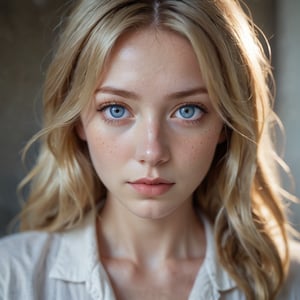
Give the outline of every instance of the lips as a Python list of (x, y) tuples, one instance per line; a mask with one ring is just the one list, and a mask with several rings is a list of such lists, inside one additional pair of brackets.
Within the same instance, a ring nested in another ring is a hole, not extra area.
[(155, 179), (149, 178), (142, 178), (135, 181), (129, 182), (128, 183), (136, 192), (144, 196), (152, 197), (159, 196), (169, 191), (175, 183), (174, 183), (162, 178), (153, 178)]

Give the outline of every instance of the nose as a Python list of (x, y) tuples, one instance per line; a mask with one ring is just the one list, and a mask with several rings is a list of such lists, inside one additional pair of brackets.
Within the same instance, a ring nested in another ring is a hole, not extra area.
[(164, 126), (156, 121), (150, 120), (141, 126), (140, 126), (138, 134), (140, 138), (137, 140), (136, 149), (136, 158), (140, 163), (150, 165), (148, 166), (154, 167), (166, 163), (170, 158), (170, 154), (167, 135), (165, 133)]

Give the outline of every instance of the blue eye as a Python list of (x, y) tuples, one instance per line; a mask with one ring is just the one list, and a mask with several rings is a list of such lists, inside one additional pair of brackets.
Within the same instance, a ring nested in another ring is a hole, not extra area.
[(119, 105), (113, 105), (109, 107), (109, 112), (113, 118), (122, 118), (125, 114), (126, 111), (125, 108)]
[(200, 118), (204, 112), (199, 106), (192, 104), (188, 104), (190, 105), (185, 105), (179, 108), (175, 113), (175, 117), (180, 119), (189, 120), (196, 120)]
[(104, 112), (106, 118), (109, 119), (122, 119), (127, 117), (130, 115), (128, 111), (124, 106), (116, 104), (110, 104), (101, 109), (102, 112)]

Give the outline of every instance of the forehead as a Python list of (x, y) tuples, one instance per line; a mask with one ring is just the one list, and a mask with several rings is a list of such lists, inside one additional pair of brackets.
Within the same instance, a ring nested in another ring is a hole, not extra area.
[(161, 80), (165, 81), (168, 79), (179, 82), (183, 81), (190, 82), (191, 85), (195, 85), (195, 81), (202, 81), (201, 71), (199, 65), (196, 55), (189, 41), (184, 37), (176, 33), (169, 30), (160, 30), (151, 28), (148, 28), (134, 31), (122, 35), (116, 43), (106, 61), (100, 81), (101, 82), (111, 79), (120, 80), (136, 80), (140, 81), (145, 79), (149, 80), (152, 75), (151, 82)]

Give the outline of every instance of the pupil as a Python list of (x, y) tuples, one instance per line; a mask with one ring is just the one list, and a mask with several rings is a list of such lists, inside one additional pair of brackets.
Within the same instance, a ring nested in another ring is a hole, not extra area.
[(188, 117), (192, 117), (194, 113), (194, 108), (192, 107), (183, 107), (181, 110), (181, 112), (182, 116), (186, 118)]
[(115, 117), (120, 117), (124, 114), (124, 110), (123, 108), (119, 106), (114, 106), (116, 107), (112, 107), (111, 110), (111, 114)]

